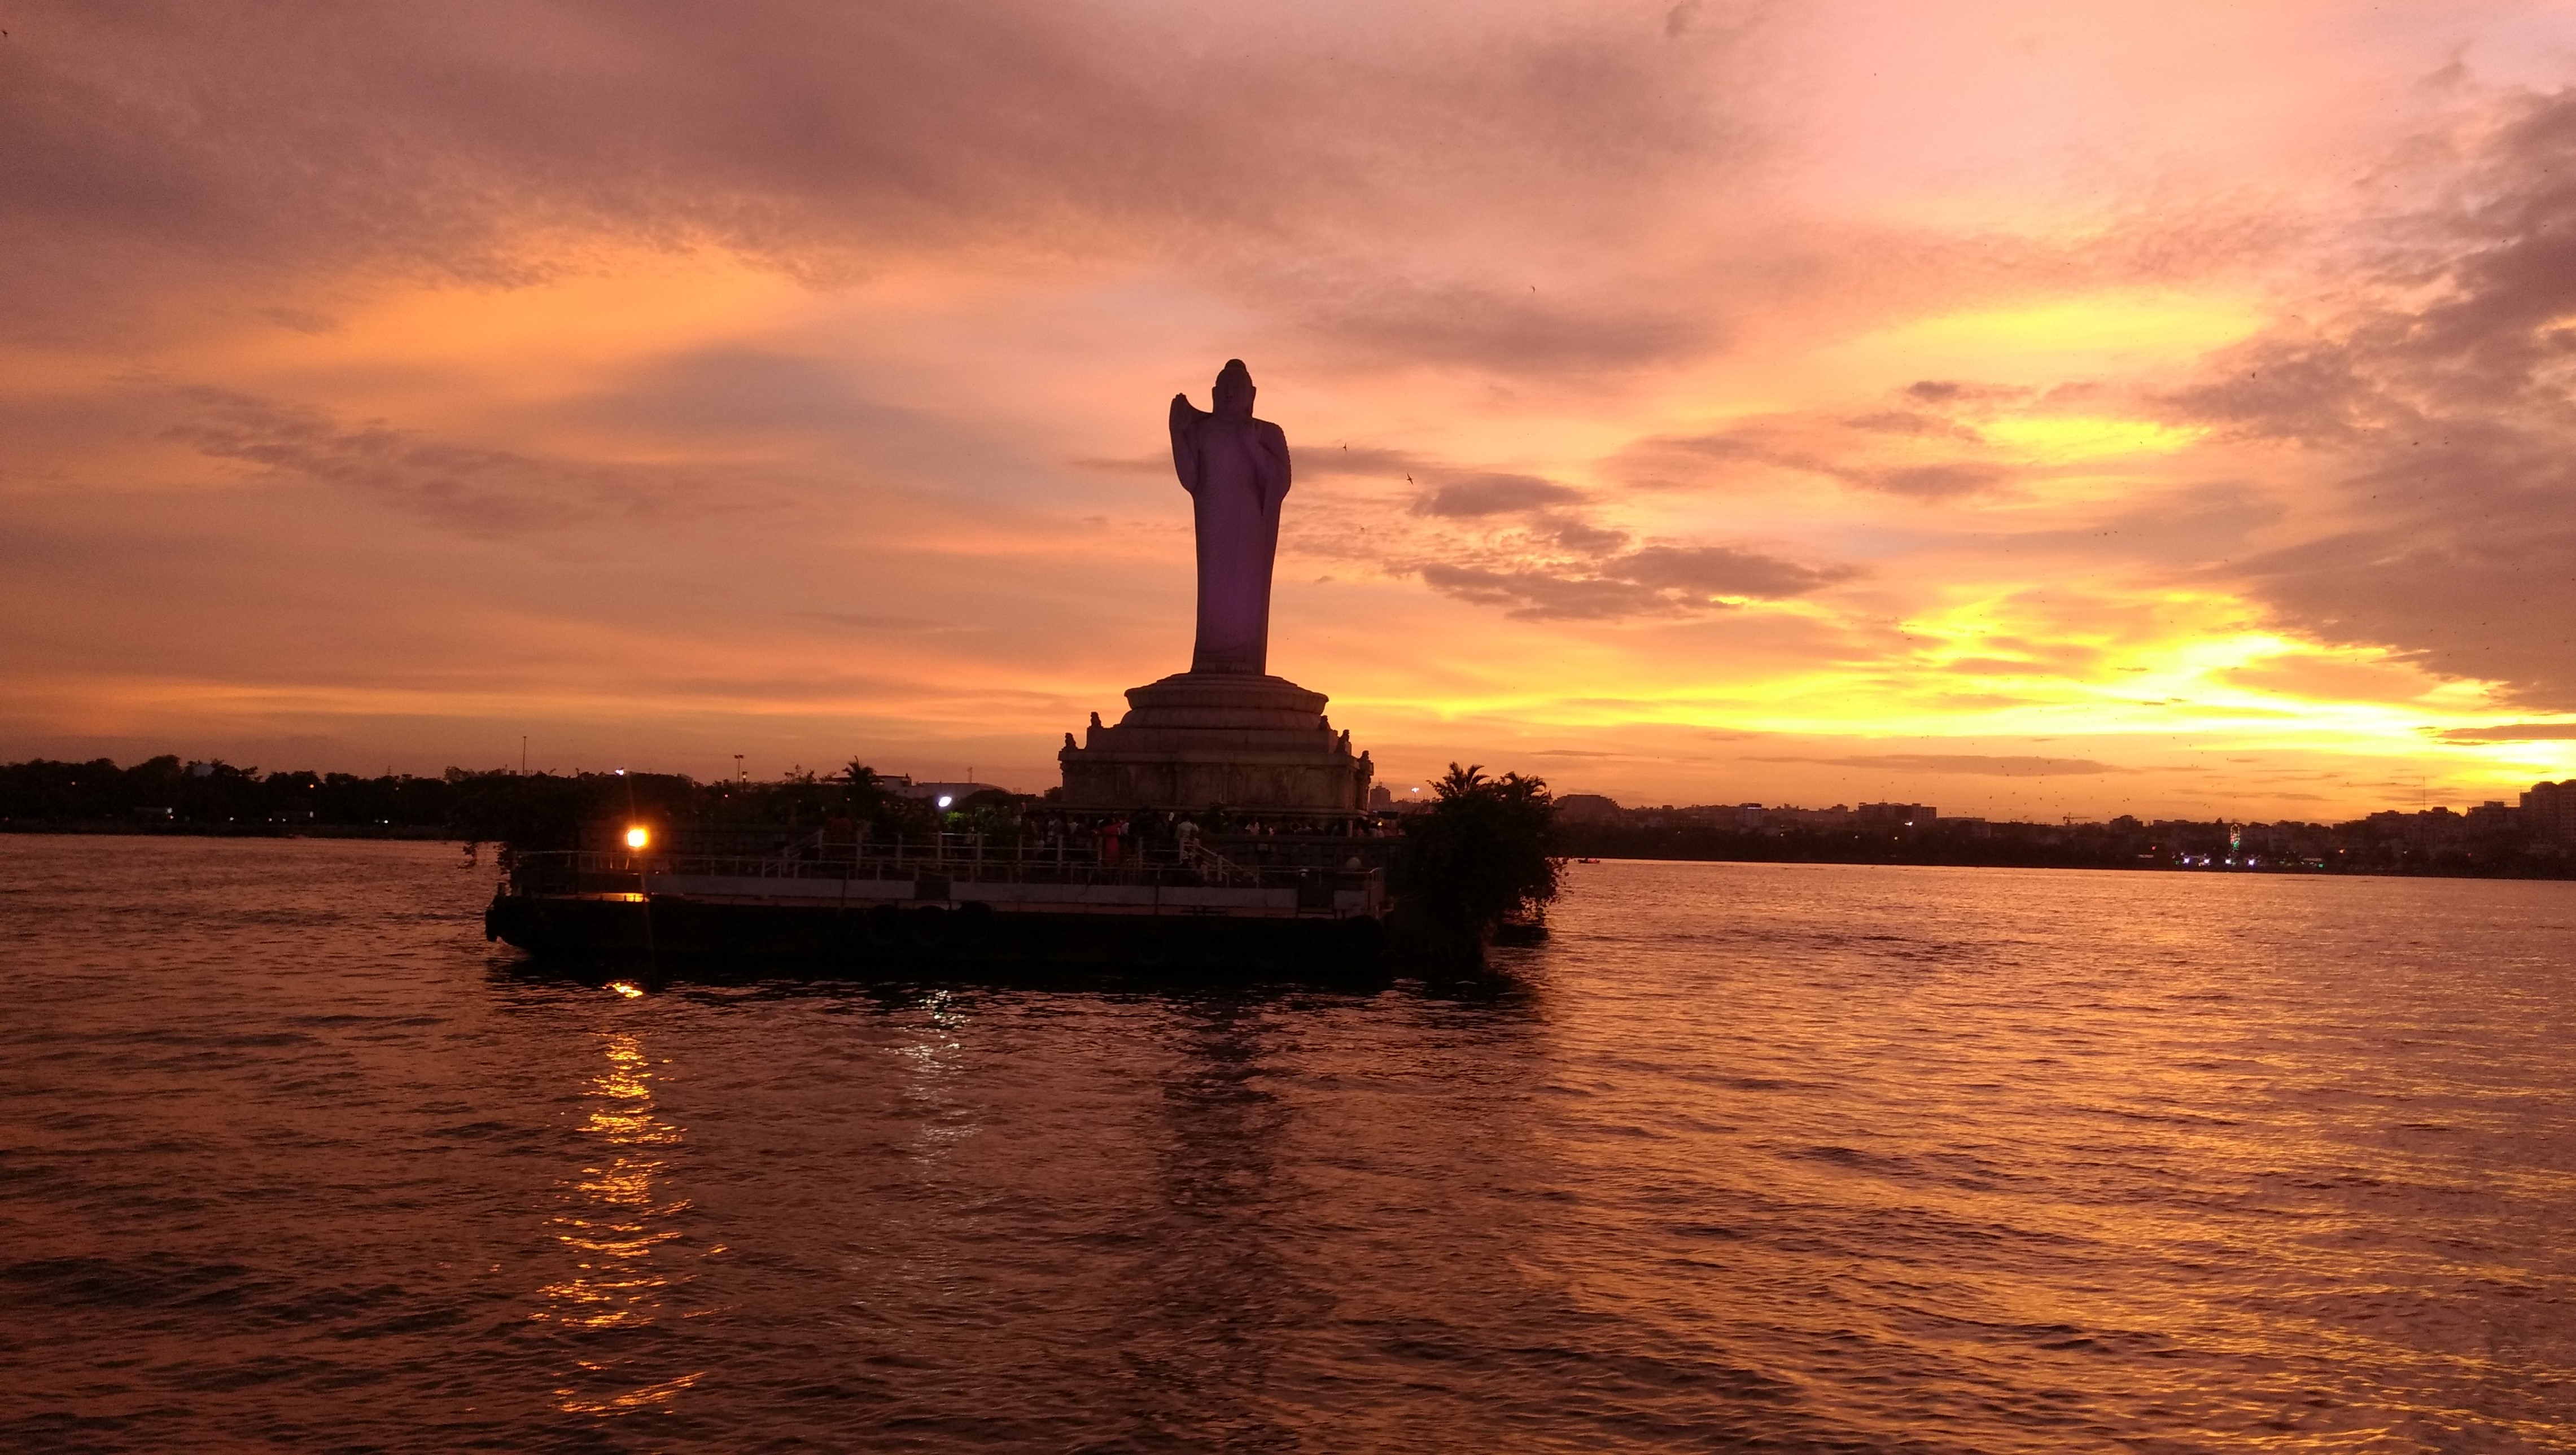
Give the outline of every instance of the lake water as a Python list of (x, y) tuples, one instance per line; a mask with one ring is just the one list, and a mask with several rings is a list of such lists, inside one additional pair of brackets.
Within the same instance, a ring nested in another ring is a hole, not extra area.
[(1504, 989), (1179, 995), (875, 989), (816, 983), (621, 988), (536, 975), (478, 930), (492, 875), (448, 845), (0, 837), (0, 1447), (52, 1449), (1075, 1450), (2544, 1450), (2576, 1442), (2576, 885), (1847, 867), (1613, 863), (1575, 867), (1550, 945), (1508, 955)]

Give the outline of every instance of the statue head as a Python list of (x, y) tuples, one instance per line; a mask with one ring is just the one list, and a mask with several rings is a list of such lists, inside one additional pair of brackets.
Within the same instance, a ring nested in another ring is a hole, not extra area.
[(1214, 383), (1211, 398), (1214, 414), (1234, 418), (1250, 418), (1256, 391), (1246, 367), (1239, 358), (1227, 361)]

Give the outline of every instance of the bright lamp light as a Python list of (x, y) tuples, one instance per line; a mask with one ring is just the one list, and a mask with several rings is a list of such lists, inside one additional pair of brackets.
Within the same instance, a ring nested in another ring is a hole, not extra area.
[(625, 845), (631, 849), (642, 849), (648, 845), (650, 838), (649, 831), (645, 827), (637, 826), (628, 828), (624, 836)]

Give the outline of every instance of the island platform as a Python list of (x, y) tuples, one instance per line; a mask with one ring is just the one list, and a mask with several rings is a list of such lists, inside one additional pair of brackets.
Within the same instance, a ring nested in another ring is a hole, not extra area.
[(1090, 844), (994, 842), (963, 833), (881, 843), (817, 833), (772, 852), (753, 855), (571, 851), (518, 853), (484, 916), (487, 935), (543, 957), (654, 961), (790, 961), (862, 971), (984, 966), (1234, 971), (1376, 967), (1388, 954), (1388, 869), (1400, 841), (1328, 837), (1257, 836), (1108, 853)]

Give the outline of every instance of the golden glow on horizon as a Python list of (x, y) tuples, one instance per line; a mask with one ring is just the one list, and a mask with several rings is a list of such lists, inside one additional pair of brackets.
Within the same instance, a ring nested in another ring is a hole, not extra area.
[(2265, 321), (2257, 309), (2225, 298), (2120, 291), (2075, 296), (1998, 309), (1941, 315), (1893, 330), (1890, 339), (1933, 350), (1956, 349), (2016, 357), (2071, 354), (2121, 354), (2196, 355), (2249, 333)]
[[(1645, 725), (1694, 734), (1738, 734), (1785, 743), (1843, 743), (1878, 751), (1949, 751), (1941, 743), (2050, 743), (2052, 747), (2016, 751), (2085, 758), (2143, 770), (2183, 752), (2291, 755), (2389, 777), (2436, 780), (2451, 793), (2508, 800), (2535, 779), (2576, 774), (2576, 742), (2442, 742), (2442, 732), (2557, 719), (2498, 708), (2495, 684), (2443, 680), (2382, 649), (2324, 647), (2248, 626), (2249, 605), (2224, 594), (2170, 592), (2100, 605), (2089, 613), (2117, 625), (2070, 632), (2024, 588), (2000, 588), (1898, 624), (1909, 650), (1834, 666), (1699, 684), (1588, 681), (1584, 696), (1529, 693), (1526, 689), (1447, 693), (1432, 701), (1391, 693), (1341, 699), (1410, 720), (1511, 722), (1534, 740), (1576, 743), (1601, 732)], [(2391, 687), (2369, 699), (2312, 694), (2240, 680), (2234, 674), (2312, 667), (2368, 670)]]
[(1958, 380), (1985, 386), (2044, 387), (2090, 376), (2132, 373), (2143, 365), (2182, 364), (2258, 330), (2267, 319), (2251, 301), (2231, 297), (2117, 290), (2037, 299), (2007, 306), (1932, 315), (1876, 330), (1815, 352), (1806, 374), (1817, 388), (1847, 387), (1853, 379), (1879, 378), (1899, 384), (1915, 379)]
[(2007, 417), (1978, 425), (1979, 435), (2040, 462), (2066, 462), (2140, 453), (2168, 453), (2185, 448), (2210, 433), (2205, 427), (2166, 425), (2151, 421), (2078, 417)]

